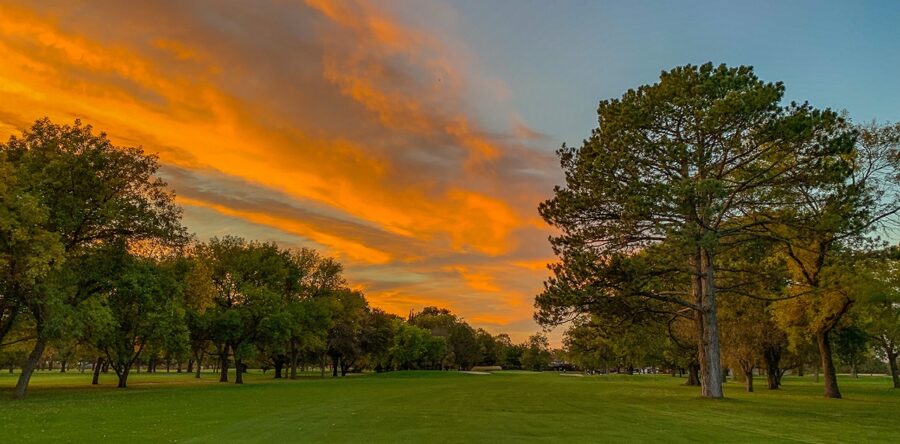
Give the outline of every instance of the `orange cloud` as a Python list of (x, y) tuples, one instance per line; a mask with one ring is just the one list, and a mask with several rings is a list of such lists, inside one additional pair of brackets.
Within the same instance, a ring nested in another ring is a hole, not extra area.
[(225, 215), (239, 217), (253, 223), (269, 226), (275, 228), (310, 239), (335, 251), (353, 260), (375, 264), (389, 263), (391, 259), (389, 254), (346, 239), (333, 236), (323, 232), (299, 220), (279, 218), (268, 214), (231, 208), (213, 203), (182, 197), (177, 197), (177, 201), (182, 205), (188, 205), (209, 208)]
[[(487, 130), (464, 103), (465, 65), (435, 37), (407, 26), (365, 2), (309, 1), (304, 6), (281, 5), (311, 23), (309, 36), (277, 25), (281, 12), (249, 4), (254, 12), (219, 10), (207, 12), (226, 15), (220, 20), (195, 20), (185, 11), (142, 3), (140, 13), (132, 13), (129, 5), (111, 4), (86, 17), (76, 12), (81, 6), (60, 5), (52, 10), (39, 3), (0, 4), (0, 131), (0, 138), (21, 131), (42, 115), (63, 123), (78, 117), (109, 133), (115, 143), (144, 146), (147, 151), (158, 152), (164, 165), (197, 172), (201, 176), (221, 175), (274, 193), (298, 205), (310, 204), (334, 217), (308, 221), (259, 207), (239, 206), (222, 197), (241, 191), (240, 185), (190, 184), (198, 190), (178, 190), (181, 205), (199, 208), (306, 239), (345, 259), (353, 271), (392, 265), (429, 277), (424, 282), (396, 284), (388, 274), (371, 284), (370, 298), (398, 313), (426, 305), (445, 305), (472, 319), (490, 319), (492, 324), (517, 322), (530, 317), (529, 297), (540, 288), (541, 273), (511, 263), (530, 259), (517, 256), (525, 243), (544, 242), (544, 234), (520, 240), (523, 230), (542, 225), (535, 221), (534, 209), (542, 190), (517, 183), (513, 186), (500, 173), (514, 161), (541, 168), (536, 154), (525, 152)], [(327, 220), (341, 219), (372, 230), (352, 234), (329, 227)], [(170, 22), (164, 31), (148, 24)], [(449, 263), (462, 265), (453, 273), (447, 273)], [(216, 27), (229, 19), (241, 25)], [(215, 193), (202, 193), (204, 187), (220, 187)], [(277, 43), (280, 53), (267, 53)]]

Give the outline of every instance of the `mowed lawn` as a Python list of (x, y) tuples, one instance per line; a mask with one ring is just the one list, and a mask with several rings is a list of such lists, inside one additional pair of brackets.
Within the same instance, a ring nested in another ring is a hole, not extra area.
[(485, 376), (451, 372), (400, 372), (320, 379), (310, 374), (297, 381), (271, 379), (271, 374), (249, 373), (246, 385), (219, 384), (211, 373), (198, 381), (185, 374), (134, 374), (127, 389), (116, 389), (112, 375), (105, 375), (100, 386), (89, 387), (90, 374), (38, 373), (34, 378), (30, 397), (22, 402), (9, 399), (16, 375), (0, 374), (0, 442), (432, 442), (649, 442), (900, 442), (900, 390), (892, 390), (886, 377), (842, 378), (843, 400), (823, 399), (820, 386), (809, 379), (786, 378), (784, 389), (746, 394), (738, 382), (728, 382), (725, 401), (699, 399), (697, 388), (682, 386), (683, 379), (666, 376), (562, 376), (555, 373), (500, 372)]

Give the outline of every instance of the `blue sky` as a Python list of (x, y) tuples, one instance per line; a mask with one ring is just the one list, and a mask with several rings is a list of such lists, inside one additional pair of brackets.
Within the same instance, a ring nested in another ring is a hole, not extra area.
[(510, 104), (530, 124), (561, 142), (577, 143), (596, 125), (595, 108), (599, 99), (619, 96), (627, 89), (655, 81), (660, 71), (684, 64), (719, 63), (753, 66), (761, 79), (786, 83), (788, 100), (810, 101), (814, 106), (848, 110), (855, 120), (900, 121), (900, 2), (877, 1), (631, 1), (627, 2), (473, 1), (452, 2), (458, 7), (457, 37), (476, 52), (481, 69), (505, 80), (512, 93)]

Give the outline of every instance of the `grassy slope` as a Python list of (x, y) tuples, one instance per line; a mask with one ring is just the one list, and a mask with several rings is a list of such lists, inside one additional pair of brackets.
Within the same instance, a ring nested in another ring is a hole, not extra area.
[(87, 386), (90, 374), (36, 374), (30, 398), (16, 403), (9, 398), (14, 377), (0, 373), (0, 442), (56, 441), (157, 442), (275, 441), (442, 442), (490, 441), (495, 442), (543, 441), (547, 442), (646, 441), (685, 442), (689, 441), (900, 442), (900, 391), (890, 390), (887, 378), (841, 379), (845, 400), (822, 399), (820, 386), (809, 380), (787, 379), (784, 389), (745, 394), (738, 383), (727, 383), (725, 401), (697, 399), (697, 389), (680, 385), (683, 380), (664, 376), (624, 376), (564, 377), (554, 374), (504, 372), (486, 376), (433, 372), (404, 372), (321, 380), (311, 376), (299, 381), (275, 380), (251, 373), (245, 386), (218, 384), (210, 374), (198, 382), (183, 374), (134, 375), (130, 389), (116, 390), (113, 375), (105, 376), (100, 387)]

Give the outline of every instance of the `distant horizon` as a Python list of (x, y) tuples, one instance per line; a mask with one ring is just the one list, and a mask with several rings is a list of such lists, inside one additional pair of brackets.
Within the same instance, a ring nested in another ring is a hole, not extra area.
[[(674, 11), (659, 1), (623, 6), (604, 2), (386, 2), (309, 0), (298, 4), (203, 4), (199, 1), (149, 5), (8, 2), (0, 6), (0, 49), (7, 63), (0, 65), (0, 140), (21, 132), (44, 115), (63, 125), (77, 118), (105, 133), (118, 145), (139, 145), (160, 156), (164, 175), (185, 211), (184, 224), (202, 240), (226, 234), (314, 249), (343, 261), (350, 285), (365, 292), (373, 305), (403, 316), (426, 306), (446, 307), (476, 326), (520, 341), (539, 330), (532, 318), (534, 298), (548, 274), (545, 264), (554, 260), (547, 238), (552, 230), (537, 214), (537, 205), (550, 196), (563, 177), (554, 152), (561, 144), (578, 145), (596, 125), (597, 103), (658, 79), (660, 71), (690, 63), (752, 65), (761, 80), (786, 83), (786, 100), (809, 101), (813, 106), (847, 111), (855, 123), (900, 121), (900, 89), (895, 85), (900, 63), (900, 5), (892, 2), (839, 3), (835, 2), (684, 4)], [(556, 329), (550, 337), (556, 347), (563, 331)]]

